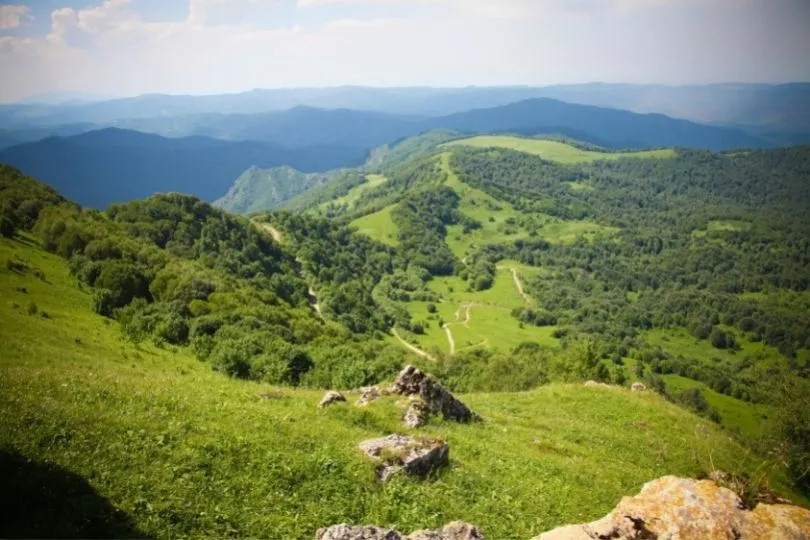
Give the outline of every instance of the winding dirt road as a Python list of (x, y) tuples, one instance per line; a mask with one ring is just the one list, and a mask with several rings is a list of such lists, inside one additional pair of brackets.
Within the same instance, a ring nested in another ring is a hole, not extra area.
[(446, 323), (443, 327), (447, 337), (449, 345), (449, 353), (451, 356), (455, 354), (455, 344), (453, 336), (449, 327)]
[(411, 344), (402, 338), (399, 334), (396, 328), (392, 328), (392, 333), (400, 343), (410, 350), (416, 354), (433, 362), (436, 362), (435, 358), (428, 353)]
[(513, 278), (514, 282), (519, 293), (527, 304), (531, 304), (532, 300), (530, 296), (525, 293), (523, 287), (516, 269), (510, 268)]

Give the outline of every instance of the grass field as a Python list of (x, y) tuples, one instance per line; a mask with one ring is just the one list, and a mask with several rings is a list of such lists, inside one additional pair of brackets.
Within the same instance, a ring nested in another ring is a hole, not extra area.
[(349, 209), (353, 208), (355, 204), (362, 194), (386, 183), (389, 180), (384, 176), (376, 174), (368, 174), (366, 177), (366, 182), (360, 185), (355, 187), (345, 195), (332, 201), (327, 202), (320, 205), (318, 209), (325, 210), (331, 206), (341, 207), (345, 205)]
[[(461, 198), (459, 208), (461, 212), (481, 223), (481, 228), (464, 235), (462, 225), (448, 226), (446, 241), (456, 256), (462, 258), (476, 247), (524, 239), (529, 237), (529, 231), (522, 229), (516, 229), (512, 233), (505, 223), (510, 218), (518, 219), (521, 214), (507, 202), (495, 198), (483, 191), (463, 183), (451, 168), (449, 162), (449, 153), (441, 154), (441, 163), (447, 174), (446, 185), (458, 193)], [(599, 233), (612, 234), (617, 230), (588, 221), (566, 221), (547, 216), (537, 233), (550, 243), (573, 243), (579, 237), (592, 238)]]
[(360, 218), (352, 222), (350, 225), (357, 228), (359, 232), (368, 236), (374, 239), (392, 246), (397, 246), (399, 242), (397, 238), (397, 227), (393, 221), (391, 214), (397, 205), (391, 205), (375, 213)]
[[(657, 329), (644, 333), (644, 338), (647, 343), (659, 346), (668, 353), (696, 359), (707, 362), (715, 360), (735, 363), (739, 362), (747, 355), (764, 354), (771, 357), (780, 358), (780, 353), (775, 349), (760, 342), (756, 343), (752, 342), (738, 335), (737, 340), (740, 347), (740, 351), (723, 350), (713, 347), (708, 340), (699, 340), (684, 330), (671, 329), (667, 330)], [(733, 329), (722, 327), (729, 331)]]
[(711, 220), (708, 224), (706, 229), (696, 230), (692, 232), (693, 236), (702, 237), (708, 233), (717, 232), (728, 232), (745, 231), (750, 229), (751, 223), (745, 221), (733, 220)]
[[(557, 384), (526, 393), (460, 396), (485, 419), (481, 424), (460, 425), (434, 420), (421, 432), (450, 442), (452, 465), (435, 478), (423, 481), (399, 478), (380, 486), (372, 466), (355, 447), (361, 440), (407, 430), (398, 422), (403, 412), (390, 397), (363, 409), (343, 404), (321, 411), (315, 407), (323, 392), (274, 387), (225, 378), (184, 351), (125, 343), (116, 324), (89, 311), (90, 295), (75, 288), (64, 261), (19, 241), (0, 240), (0, 260), (24, 259), (32, 271), (23, 274), (0, 267), (0, 415), (0, 465), (5, 474), (3, 501), (6, 519), (0, 526), (3, 536), (96, 537), (258, 537), (276, 539), (312, 539), (317, 528), (336, 523), (375, 523), (408, 531), (461, 519), (482, 525), (489, 538), (527, 538), (564, 523), (589, 521), (607, 513), (623, 495), (637, 492), (643, 483), (665, 474), (700, 475), (713, 465), (728, 471), (754, 470), (758, 462), (716, 427), (651, 394), (635, 394), (619, 389), (591, 389)], [(45, 281), (32, 275), (33, 268), (44, 273)]]
[(653, 158), (669, 158), (675, 155), (674, 150), (668, 149), (632, 152), (617, 152), (613, 153), (589, 151), (583, 150), (561, 142), (549, 140), (524, 138), (512, 136), (478, 136), (470, 138), (454, 141), (441, 145), (445, 147), (458, 146), (469, 146), (479, 148), (504, 148), (532, 154), (540, 156), (547, 160), (565, 164), (569, 164), (602, 160), (613, 160), (626, 157)]
[(552, 347), (559, 347), (559, 341), (552, 336), (555, 327), (540, 328), (528, 325), (521, 329), (518, 320), (511, 316), (511, 309), (526, 306), (527, 300), (519, 294), (511, 269), (518, 271), (518, 277), (524, 284), (526, 279), (542, 272), (542, 269), (529, 267), (513, 261), (502, 261), (498, 266), (495, 280), (492, 287), (484, 291), (467, 291), (467, 282), (455, 276), (435, 278), (429, 282), (429, 288), (441, 295), (443, 302), (437, 305), (437, 313), (433, 315), (428, 314), (426, 302), (410, 302), (405, 305), (416, 322), (422, 322), (426, 333), (421, 336), (411, 336), (420, 347), (429, 351), (435, 349), (446, 354), (450, 352), (448, 339), (445, 331), (439, 324), (440, 320), (448, 324), (454, 339), (456, 352), (479, 348), (497, 349), (506, 352), (524, 342), (533, 342)]

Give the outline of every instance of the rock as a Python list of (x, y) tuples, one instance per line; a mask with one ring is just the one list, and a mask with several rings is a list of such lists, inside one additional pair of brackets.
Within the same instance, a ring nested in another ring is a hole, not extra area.
[(403, 540), (402, 534), (389, 529), (383, 529), (371, 526), (359, 526), (355, 527), (342, 524), (318, 530), (316, 536), (316, 540)]
[(358, 446), (369, 457), (379, 462), (378, 470), (378, 476), (384, 481), (397, 472), (402, 471), (415, 476), (425, 476), (443, 466), (447, 465), (449, 461), (449, 445), (441, 440), (424, 438), (419, 439), (400, 435), (390, 435), (390, 436), (361, 442)]
[(346, 525), (338, 525), (319, 530), (316, 535), (316, 540), (483, 540), (484, 536), (478, 527), (462, 522), (453, 522), (438, 530), (433, 531), (429, 530), (417, 531), (406, 537), (396, 531), (370, 526), (353, 527)]
[(425, 425), (428, 421), (430, 413), (430, 409), (427, 404), (420, 400), (416, 400), (411, 402), (403, 418), (403, 424), (410, 428), (416, 428)]
[(432, 413), (440, 413), (447, 419), (464, 423), (481, 419), (480, 417), (431, 378), (413, 366), (408, 365), (400, 373), (391, 389), (391, 392), (407, 396), (419, 395)]
[(604, 383), (602, 383), (592, 380), (590, 380), (586, 382), (585, 381), (584, 386), (588, 388), (600, 387), (604, 387), (608, 386)]
[(634, 382), (631, 387), (631, 391), (634, 392), (642, 392), (647, 390), (647, 386), (640, 382)]
[(328, 391), (324, 396), (320, 402), (317, 408), (324, 408), (335, 403), (342, 402), (347, 402), (346, 398), (340, 393), (335, 391)]
[(361, 393), (361, 396), (358, 400), (355, 405), (360, 407), (366, 406), (370, 403), (378, 399), (382, 396), (390, 394), (390, 391), (382, 389), (377, 386), (370, 387), (364, 387), (360, 389)]
[(745, 510), (739, 497), (729, 489), (719, 487), (714, 481), (685, 479), (669, 476), (647, 483), (636, 497), (624, 497), (612, 512), (603, 518), (589, 524), (566, 526), (540, 535), (534, 540), (590, 540), (604, 538), (623, 540), (635, 540), (665, 538), (720, 540), (773, 538), (788, 540), (810, 538), (810, 510), (792, 506), (759, 504), (753, 511)]

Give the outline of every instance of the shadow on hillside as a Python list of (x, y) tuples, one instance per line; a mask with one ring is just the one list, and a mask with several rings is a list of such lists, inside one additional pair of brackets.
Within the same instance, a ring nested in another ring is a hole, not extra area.
[(0, 537), (5, 538), (144, 538), (127, 515), (114, 507), (81, 477), (58, 466), (29, 460), (16, 452), (0, 448)]

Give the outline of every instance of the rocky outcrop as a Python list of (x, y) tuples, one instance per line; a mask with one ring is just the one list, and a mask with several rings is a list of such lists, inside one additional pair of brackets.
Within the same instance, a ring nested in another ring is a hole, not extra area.
[(441, 440), (428, 438), (416, 438), (399, 435), (390, 435), (390, 436), (361, 442), (358, 446), (367, 456), (378, 462), (377, 472), (380, 479), (384, 481), (394, 474), (400, 471), (417, 476), (425, 476), (442, 467), (447, 465), (449, 461), (449, 445)]
[(362, 526), (354, 527), (343, 524), (319, 530), (316, 534), (316, 540), (483, 540), (484, 536), (477, 527), (463, 522), (454, 522), (438, 530), (428, 531), (418, 531), (406, 536), (396, 531), (370, 526)]
[(392, 387), (391, 392), (407, 396), (419, 396), (432, 414), (440, 413), (447, 419), (463, 423), (480, 420), (480, 417), (438, 383), (415, 367), (408, 364), (400, 373)]
[(340, 393), (335, 391), (328, 391), (324, 396), (317, 407), (321, 409), (336, 403), (341, 402), (347, 402), (346, 398)]
[(411, 402), (403, 418), (403, 424), (408, 427), (413, 428), (417, 428), (426, 424), (429, 418), (430, 413), (430, 409), (428, 405), (424, 403), (420, 398)]
[(637, 496), (624, 498), (612, 512), (600, 520), (588, 524), (567, 526), (540, 535), (534, 540), (590, 540), (607, 538), (620, 540), (673, 539), (738, 540), (771, 539), (796, 540), (810, 538), (810, 511), (796, 506), (759, 504), (754, 510), (745, 510), (740, 499), (733, 491), (719, 486), (711, 480), (701, 480), (685, 479), (669, 476), (647, 483)]
[(647, 386), (640, 382), (634, 382), (631, 386), (631, 391), (634, 392), (643, 392), (647, 390)]

